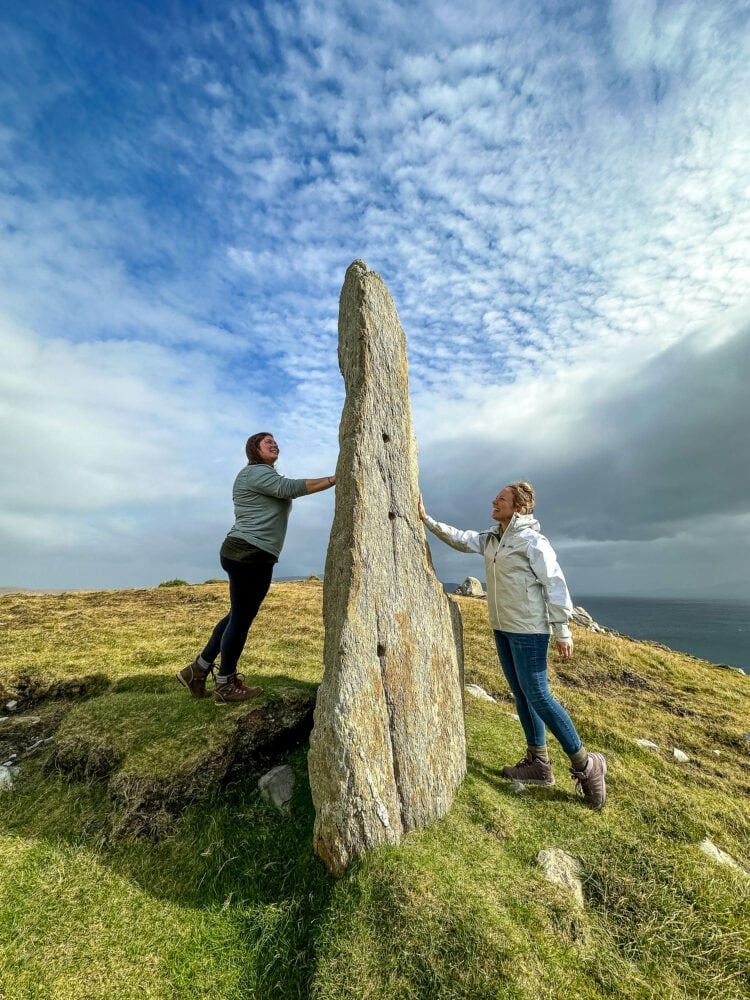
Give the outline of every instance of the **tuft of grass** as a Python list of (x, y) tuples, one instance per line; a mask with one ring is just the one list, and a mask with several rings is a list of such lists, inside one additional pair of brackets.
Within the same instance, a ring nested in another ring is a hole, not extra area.
[[(515, 793), (499, 772), (523, 750), (522, 735), (500, 673), (483, 603), (459, 598), (464, 619), (466, 678), (496, 695), (496, 704), (466, 698), (468, 772), (450, 813), (441, 823), (360, 859), (335, 883), (312, 852), (313, 813), (303, 746), (283, 752), (297, 779), (289, 813), (268, 806), (240, 765), (203, 799), (184, 799), (178, 814), (153, 812), (147, 838), (135, 824), (111, 836), (124, 797), (173, 788), (188, 774), (197, 782), (234, 747), (241, 711), (190, 700), (174, 679), (175, 670), (191, 660), (226, 607), (225, 583), (137, 591), (0, 598), (1, 619), (9, 624), (2, 695), (17, 696), (27, 711), (0, 726), (0, 744), (32, 747), (34, 730), (54, 735), (54, 743), (21, 754), (17, 785), (0, 800), (0, 994), (5, 1000), (114, 997), (247, 998), (511, 1000), (626, 997), (640, 1000), (746, 1000), (750, 992), (750, 839), (747, 723), (750, 705), (748, 678), (648, 644), (577, 631), (574, 662), (551, 661), (551, 686), (571, 713), (587, 745), (605, 752), (610, 766), (609, 801), (603, 813), (593, 814), (574, 797), (564, 754), (551, 745), (558, 785)], [(249, 682), (262, 684), (269, 706), (314, 691), (322, 670), (321, 582), (275, 583), (254, 625), (243, 660)], [(541, 848), (560, 847), (579, 860), (585, 906), (546, 880), (536, 860)], [(736, 858), (738, 869), (717, 865), (698, 849), (705, 836)], [(687, 765), (673, 759), (675, 746), (690, 755)], [(639, 747), (637, 737), (652, 739), (660, 750)]]

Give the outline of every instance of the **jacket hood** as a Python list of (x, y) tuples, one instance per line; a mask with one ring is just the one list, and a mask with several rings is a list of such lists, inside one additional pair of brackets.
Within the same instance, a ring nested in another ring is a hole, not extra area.
[[(518, 531), (524, 529), (529, 528), (538, 532), (540, 531), (540, 524), (536, 518), (531, 514), (522, 514), (515, 512), (505, 531), (510, 532)], [(500, 530), (500, 535), (506, 533)]]

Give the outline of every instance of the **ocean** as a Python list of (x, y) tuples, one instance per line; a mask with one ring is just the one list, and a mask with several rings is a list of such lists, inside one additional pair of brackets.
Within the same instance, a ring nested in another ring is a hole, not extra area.
[(579, 596), (575, 594), (573, 603), (586, 609), (598, 623), (638, 639), (648, 639), (660, 642), (671, 648), (717, 663), (738, 667), (750, 674), (750, 602), (736, 601), (671, 599)]
[[(750, 674), (750, 602), (726, 600), (701, 600), (649, 598), (585, 596), (573, 594), (574, 605), (584, 607), (597, 623), (635, 638), (657, 641), (669, 647), (713, 662), (738, 667)], [(445, 590), (451, 594), (458, 584), (446, 583)]]

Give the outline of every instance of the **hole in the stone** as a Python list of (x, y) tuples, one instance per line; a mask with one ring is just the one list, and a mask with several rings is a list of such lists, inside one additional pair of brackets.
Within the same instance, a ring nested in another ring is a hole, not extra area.
[(389, 442), (390, 440), (390, 435), (384, 432), (383, 431), (382, 438), (384, 442)]
[(385, 656), (385, 646), (382, 644), (378, 644), (377, 649), (377, 653), (378, 657), (382, 657)]
[(390, 511), (388, 515), (389, 519), (391, 520), (395, 520), (397, 516), (396, 512)]

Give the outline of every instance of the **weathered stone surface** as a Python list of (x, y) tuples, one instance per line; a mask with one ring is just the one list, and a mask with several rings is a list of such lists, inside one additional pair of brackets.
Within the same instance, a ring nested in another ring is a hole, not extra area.
[(14, 773), (15, 769), (6, 765), (0, 765), (0, 791), (6, 791), (12, 789), (15, 777)]
[(543, 870), (548, 880), (560, 886), (570, 893), (579, 906), (583, 908), (584, 902), (583, 888), (581, 881), (581, 867), (576, 858), (559, 848), (548, 848), (540, 851), (537, 857), (537, 862)]
[(333, 873), (342, 874), (353, 857), (374, 846), (399, 843), (408, 830), (424, 826), (446, 814), (465, 772), (461, 614), (436, 579), (418, 511), (417, 453), (409, 401), (405, 336), (385, 283), (360, 260), (349, 267), (340, 298), (339, 359), (347, 394), (340, 426), (335, 513), (324, 577), (325, 671), (317, 701), (309, 758), (310, 783), (316, 811), (314, 838), (316, 850)]
[(719, 864), (727, 866), (744, 872), (743, 868), (732, 856), (715, 845), (710, 839), (706, 838), (698, 845), (700, 850), (710, 857)]
[(465, 684), (465, 691), (478, 699), (486, 700), (495, 703), (496, 699), (492, 696), (480, 686), (476, 684)]
[(292, 767), (288, 765), (278, 765), (270, 770), (259, 779), (258, 785), (261, 797), (270, 802), (281, 811), (287, 810), (292, 799), (295, 782), (295, 776)]
[(482, 598), (486, 596), (482, 584), (477, 578), (471, 577), (467, 577), (456, 589), (454, 592), (456, 595)]

